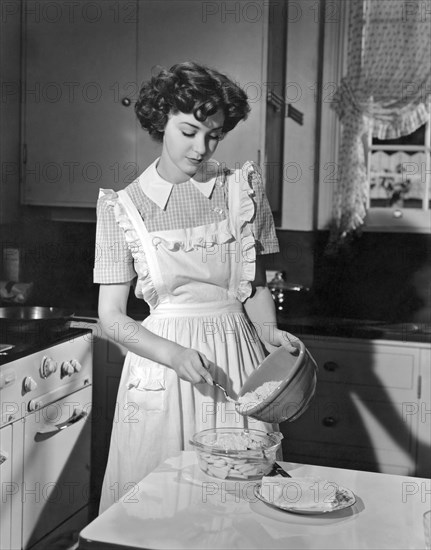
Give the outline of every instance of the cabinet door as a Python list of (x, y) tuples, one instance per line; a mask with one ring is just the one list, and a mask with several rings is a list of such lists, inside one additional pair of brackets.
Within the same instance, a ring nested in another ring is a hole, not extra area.
[[(2, 527), (0, 531), (0, 548), (11, 548), (12, 510), (12, 488), (14, 484), (13, 473), (12, 444), (12, 425), (3, 427), (0, 431), (0, 478), (2, 490), (2, 504), (0, 512), (1, 522)], [(20, 525), (18, 525), (18, 530), (20, 529)]]
[[(25, 460), (23, 477), (25, 481), (22, 491), (23, 505), (23, 547), (28, 548), (89, 503), (90, 471), (91, 455), (90, 451), (91, 433), (91, 415), (92, 387), (86, 387), (25, 417), (24, 440), (24, 454)], [(87, 415), (73, 422), (72, 415), (82, 412)], [(59, 425), (63, 426), (60, 430)]]
[(287, 426), (285, 459), (290, 460), (303, 460), (334, 466), (409, 475), (414, 475), (416, 462), (416, 440), (418, 420), (416, 414), (410, 414), (410, 406), (417, 403), (417, 389), (419, 370), (419, 349), (408, 345), (386, 345), (381, 343), (335, 339), (328, 338), (324, 340), (304, 338), (304, 342), (319, 364), (318, 387), (315, 400), (309, 410), (297, 421)]
[(431, 347), (420, 349), (420, 372), (421, 380), (420, 389), (418, 393), (419, 400), (417, 405), (413, 403), (410, 412), (418, 417), (418, 448), (417, 467), (415, 475), (419, 477), (424, 477), (431, 478), (431, 463), (430, 461), (431, 449), (431, 360)]
[(93, 427), (92, 450), (92, 489), (94, 501), (98, 504), (108, 457), (111, 433), (113, 424), (116, 420), (118, 411), (117, 394), (125, 356), (127, 352), (125, 348), (108, 339), (102, 332), (100, 324), (93, 327), (94, 361), (93, 374), (94, 378), (93, 399)]
[(119, 189), (133, 179), (136, 168), (136, 125), (133, 107), (122, 105), (122, 99), (136, 90), (136, 32), (137, 10), (136, 0), (124, 2), (72, 2), (65, 0), (53, 2), (38, 2), (27, 0), (24, 7), (23, 55), (24, 59), (23, 166), (23, 188), (22, 199), (24, 204), (91, 207), (95, 205), (99, 187)]
[[(232, 1), (198, 2), (191, 0), (142, 0), (139, 4), (138, 82), (149, 79), (158, 66), (169, 68), (174, 64), (185, 61), (193, 61), (207, 65), (227, 74), (243, 88), (249, 96), (251, 107), (251, 112), (247, 120), (241, 123), (220, 144), (214, 156), (221, 162), (232, 168), (239, 167), (247, 160), (260, 161), (260, 153), (262, 146), (263, 132), (262, 128), (266, 97), (266, 92), (264, 79), (266, 18), (267, 2)], [(138, 163), (141, 170), (146, 168), (160, 152), (159, 148), (151, 139), (146, 132), (140, 131), (138, 139)]]

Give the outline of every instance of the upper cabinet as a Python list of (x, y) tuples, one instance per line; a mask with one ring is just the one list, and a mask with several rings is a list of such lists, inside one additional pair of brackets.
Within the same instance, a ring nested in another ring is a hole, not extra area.
[(95, 206), (99, 187), (121, 187), (136, 169), (136, 126), (133, 110), (122, 104), (124, 90), (136, 83), (137, 2), (41, 2), (27, 1), (23, 9), (24, 40), (23, 129), (22, 174), (23, 178), (22, 199), (24, 204), (62, 206)]
[(324, 3), (313, 0), (302, 0), (298, 2), (287, 2), (285, 13), (287, 20), (286, 60), (286, 76), (284, 86), (284, 95), (286, 106), (284, 121), (284, 142), (282, 162), (282, 215), (280, 227), (284, 229), (307, 231), (315, 229), (316, 219), (317, 190), (319, 174), (319, 159), (318, 150), (320, 126), (321, 104), (329, 93), (328, 88), (322, 88), (323, 39), (326, 26), (334, 15), (323, 13)]
[(266, 60), (268, 9), (268, 2), (233, 1), (199, 2), (188, 0), (141, 0), (74, 2), (67, 1), (45, 2), (26, 0), (23, 10), (23, 90), (24, 98), (22, 130), (22, 202), (29, 205), (95, 207), (99, 188), (120, 189), (129, 183), (153, 161), (160, 152), (159, 148), (139, 126), (133, 108), (142, 82), (150, 78), (158, 66), (169, 67), (176, 63), (191, 60), (212, 66), (227, 74), (240, 84), (250, 97), (252, 110), (247, 121), (243, 122), (222, 141), (215, 156), (221, 162), (233, 168), (241, 166), (247, 159), (260, 163), (264, 144)]
[(19, 47), (20, 25), (20, 3), (2, 4), (2, 15), (0, 19), (0, 74), (1, 90), (0, 113), (0, 151), (1, 167), (0, 190), (0, 225), (11, 223), (19, 219), (19, 187), (20, 127), (19, 123), (20, 117), (20, 51)]
[[(268, 11), (268, 2), (227, 1), (207, 2), (197, 2), (193, 0), (152, 0), (139, 3), (138, 50), (137, 78), (139, 82), (149, 79), (158, 66), (169, 67), (179, 62), (191, 60), (213, 67), (227, 74), (245, 90), (250, 100), (251, 112), (247, 120), (240, 123), (220, 144), (214, 156), (221, 162), (232, 168), (239, 167), (248, 159), (259, 163), (264, 145), (264, 134), (266, 63), (266, 46)], [(156, 150), (154, 145), (146, 132), (138, 132), (138, 159), (140, 167), (145, 167), (153, 161)]]

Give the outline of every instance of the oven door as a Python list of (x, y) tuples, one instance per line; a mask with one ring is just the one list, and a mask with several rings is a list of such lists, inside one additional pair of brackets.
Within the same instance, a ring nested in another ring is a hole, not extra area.
[(0, 539), (0, 548), (12, 548), (11, 538), (12, 522), (12, 510), (13, 488), (15, 484), (13, 479), (12, 460), (12, 425), (3, 427), (0, 431), (0, 463), (1, 497), (0, 516), (1, 520)]
[(25, 417), (24, 436), (24, 463), (22, 496), (23, 506), (23, 549), (31, 546), (90, 502), (90, 446), (91, 428), (90, 419), (92, 396), (92, 387), (88, 386)]

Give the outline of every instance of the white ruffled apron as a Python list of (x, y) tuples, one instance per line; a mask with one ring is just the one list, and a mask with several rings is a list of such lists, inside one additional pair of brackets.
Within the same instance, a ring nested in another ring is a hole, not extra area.
[[(264, 352), (258, 337), (259, 328), (252, 325), (244, 311), (242, 301), (249, 296), (255, 268), (254, 238), (249, 227), (254, 214), (252, 196), (247, 180), (224, 182), (229, 186), (229, 218), (215, 224), (188, 229), (148, 232), (142, 217), (125, 191), (120, 191), (113, 203), (117, 221), (125, 231), (127, 241), (133, 255), (138, 278), (135, 293), (149, 302), (150, 314), (142, 323), (147, 329), (180, 345), (198, 350), (217, 366), (210, 373), (235, 398), (245, 380), (264, 358)], [(164, 460), (186, 449), (190, 450), (189, 440), (197, 431), (222, 426), (245, 427), (270, 431), (279, 428), (240, 416), (232, 404), (227, 402), (221, 391), (205, 383), (194, 385), (180, 379), (173, 370), (130, 352), (126, 356), (119, 387), (108, 461), (102, 491), (100, 511), (104, 511)]]

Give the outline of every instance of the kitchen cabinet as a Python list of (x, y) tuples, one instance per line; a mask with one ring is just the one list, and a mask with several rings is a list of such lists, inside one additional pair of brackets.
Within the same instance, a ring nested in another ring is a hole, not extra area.
[(2, 499), (1, 518), (2, 528), (0, 531), (0, 548), (11, 548), (11, 531), (10, 527), (12, 524), (12, 499), (8, 498), (5, 498), (7, 492), (14, 484), (12, 457), (12, 426), (10, 425), (0, 429), (0, 471), (2, 491)]
[(1, 86), (0, 117), (0, 151), (1, 167), (0, 190), (0, 224), (12, 223), (19, 218), (19, 202), (20, 176), (19, 172), (20, 160), (20, 147), (19, 143), (20, 135), (20, 61), (19, 37), (20, 33), (20, 2), (10, 2), (1, 4), (2, 14), (0, 21), (0, 64)]
[(431, 477), (430, 455), (431, 413), (431, 349), (430, 347), (420, 349), (420, 398), (418, 402), (411, 405), (411, 413), (418, 415), (418, 445), (417, 462), (419, 475), (424, 475)]
[[(169, 67), (176, 63), (187, 60), (191, 60), (213, 67), (225, 73), (240, 84), (250, 98), (251, 112), (246, 122), (241, 122), (234, 131), (221, 142), (215, 155), (218, 160), (231, 167), (240, 167), (247, 160), (259, 161), (263, 144), (263, 131), (262, 127), (266, 101), (266, 43), (268, 14), (268, 2), (227, 1), (205, 2), (197, 2), (193, 0), (153, 0), (139, 3), (140, 10), (138, 32), (138, 83), (149, 78), (155, 65)], [(139, 166), (146, 167), (154, 158), (154, 147), (147, 133), (141, 131), (138, 136), (138, 152)], [(154, 48), (157, 53), (148, 55)]]
[(27, 0), (23, 9), (23, 103), (22, 200), (24, 204), (37, 205), (90, 207), (95, 205), (99, 187), (122, 187), (128, 180), (132, 181), (136, 165), (136, 125), (133, 110), (124, 106), (122, 92), (136, 85), (136, 39), (137, 1), (117, 2), (36, 2)]
[(118, 189), (124, 187), (156, 157), (160, 149), (138, 125), (133, 108), (142, 81), (149, 79), (159, 65), (168, 67), (178, 62), (192, 60), (218, 68), (240, 83), (249, 96), (252, 109), (246, 124), (242, 123), (220, 145), (215, 158), (235, 169), (247, 160), (259, 161), (263, 145), (263, 130), (266, 100), (265, 80), (268, 3), (229, 0), (204, 3), (191, 0), (140, 0), (113, 2), (36, 2), (28, 0), (25, 5), (23, 21), (24, 83), (23, 128), (23, 171), (22, 202), (31, 205), (94, 207), (100, 187)]
[[(315, 229), (315, 217), (316, 203), (318, 199), (317, 188), (319, 169), (318, 149), (319, 141), (321, 103), (328, 93), (327, 84), (322, 82), (322, 71), (323, 37), (333, 22), (323, 14), (324, 3), (311, 0), (302, 0), (298, 2), (288, 2), (285, 14), (287, 18), (287, 42), (286, 77), (284, 85), (284, 96), (287, 106), (284, 127), (284, 151), (280, 161), (283, 166), (281, 183), (283, 187), (282, 192), (282, 210), (281, 229), (308, 231)], [(288, 116), (293, 107), (299, 116)], [(324, 94), (322, 98), (322, 86)]]
[(316, 396), (310, 407), (299, 420), (281, 426), (285, 434), (284, 459), (340, 467), (406, 475), (430, 476), (430, 464), (423, 458), (429, 455), (431, 444), (429, 421), (425, 411), (429, 410), (430, 345), (424, 344), (378, 340), (367, 340), (314, 336), (306, 335), (301, 338), (319, 365), (318, 382)]
[(93, 374), (94, 378), (93, 391), (93, 429), (92, 452), (92, 492), (96, 505), (99, 498), (108, 456), (112, 426), (116, 416), (117, 400), (117, 395), (123, 364), (128, 349), (110, 340), (102, 332), (100, 324), (96, 325), (92, 325), (93, 335), (93, 357), (94, 361)]

